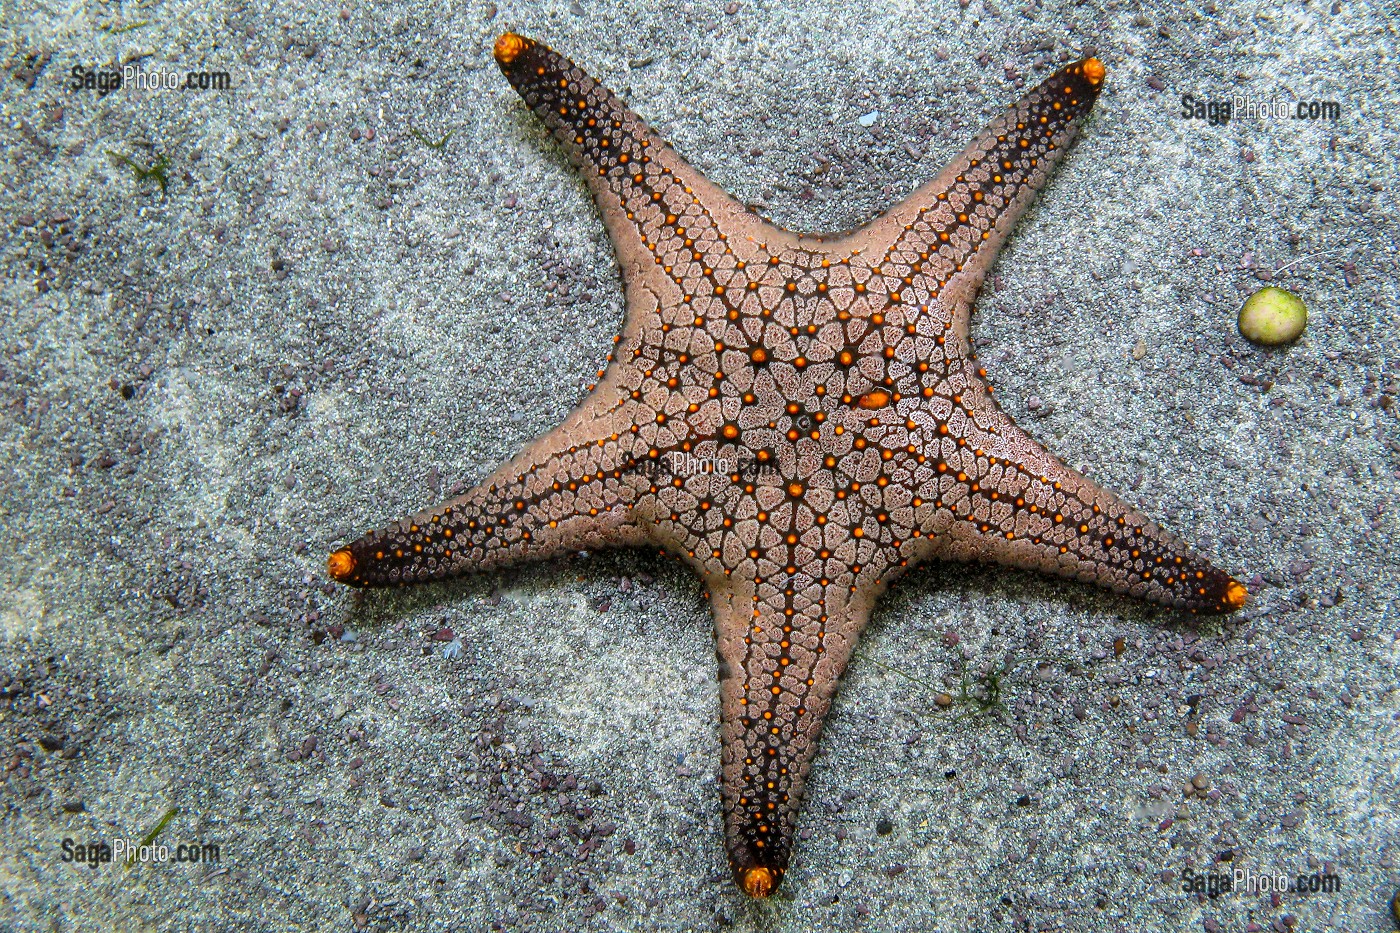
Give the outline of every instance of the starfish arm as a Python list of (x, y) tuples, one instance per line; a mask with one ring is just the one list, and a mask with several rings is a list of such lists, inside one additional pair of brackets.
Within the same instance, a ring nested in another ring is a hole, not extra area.
[(1013, 424), (999, 409), (972, 418), (955, 409), (950, 421), (965, 432), (962, 444), (944, 436), (927, 462), (926, 480), (920, 491), (923, 515), (920, 529), (936, 557), (972, 561), (985, 560), (1093, 583), (1109, 590), (1173, 608), (1202, 613), (1230, 612), (1243, 607), (1248, 595), (1244, 586), (1117, 496), (1069, 468)]
[(759, 229), (772, 233), (758, 218), (688, 164), (610, 91), (563, 55), (534, 40), (506, 32), (495, 42), (495, 57), (503, 73), (568, 154), (590, 188), (612, 242), (630, 292), (635, 279), (651, 279), (671, 290), (722, 295), (724, 284), (735, 276), (735, 260), (725, 243), (731, 236), (744, 242)]
[(805, 586), (760, 584), (713, 587), (711, 601), (716, 624), (721, 704), (722, 790), (726, 846), (735, 880), (750, 896), (765, 897), (776, 888), (787, 868), (795, 836), (796, 824), (823, 725), (841, 677), (870, 614), (870, 601), (851, 595), (848, 587), (825, 586), (809, 580)]
[(413, 516), (371, 532), (330, 554), (327, 567), (332, 578), (356, 587), (382, 587), (424, 582), (531, 560), (543, 559), (565, 552), (645, 543), (643, 534), (632, 521), (630, 507), (636, 496), (637, 474), (629, 454), (628, 407), (622, 404), (599, 416), (594, 405), (584, 405), (556, 429), (540, 438), (474, 489)]
[(1003, 241), (1064, 156), (1099, 95), (1104, 77), (1103, 65), (1092, 57), (1065, 66), (991, 122), (937, 178), (924, 185), (855, 237), (868, 257), (884, 257), (879, 266), (887, 290), (921, 306), (942, 305), (942, 314), (951, 316), (956, 333), (965, 341), (970, 306)]

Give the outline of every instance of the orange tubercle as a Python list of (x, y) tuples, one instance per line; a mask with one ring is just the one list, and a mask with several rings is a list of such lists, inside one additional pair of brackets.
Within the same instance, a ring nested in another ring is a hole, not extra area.
[(510, 65), (525, 48), (525, 39), (517, 34), (507, 32), (501, 35), (496, 41), (494, 47), (494, 57), (500, 65)]
[(1245, 586), (1237, 581), (1231, 580), (1226, 588), (1225, 597), (1225, 603), (1231, 610), (1237, 610), (1241, 608), (1246, 604), (1248, 597), (1248, 592)]
[(860, 397), (857, 403), (860, 408), (868, 410), (882, 408), (888, 405), (890, 401), (890, 394), (882, 390), (877, 389)]
[(337, 581), (345, 581), (353, 575), (356, 567), (356, 561), (349, 549), (342, 548), (330, 554), (327, 560), (327, 569), (330, 576)]
[(742, 881), (742, 887), (746, 894), (754, 898), (765, 898), (772, 893), (775, 881), (774, 874), (771, 869), (759, 865), (745, 870)]
[(1091, 84), (1097, 85), (1103, 80), (1106, 73), (1106, 69), (1103, 63), (1097, 58), (1090, 58), (1085, 61), (1083, 66), (1084, 74)]

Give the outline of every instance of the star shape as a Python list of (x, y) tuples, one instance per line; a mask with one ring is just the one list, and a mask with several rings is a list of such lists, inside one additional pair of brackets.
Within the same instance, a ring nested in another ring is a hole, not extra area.
[(615, 249), (626, 290), (626, 322), (595, 388), (565, 420), (468, 493), (363, 537), (329, 555), (331, 577), (356, 587), (402, 586), (574, 551), (612, 546), (658, 546), (685, 559), (706, 582), (716, 625), (721, 704), (722, 792), (726, 846), (736, 882), (751, 897), (769, 896), (783, 878), (823, 721), (877, 597), (912, 564), (931, 559), (992, 562), (1090, 582), (1116, 592), (1190, 612), (1229, 612), (1245, 604), (1246, 589), (1128, 504), (1061, 463), (1002, 413), (969, 344), (971, 304), (1003, 241), (1069, 147), (1101, 91), (1106, 69), (1095, 57), (1067, 64), (987, 126), (939, 175), (870, 225), (846, 235), (818, 236), (785, 231), (759, 218), (686, 163), (612, 93), (566, 58), (537, 41), (507, 33), (495, 42), (495, 58), (509, 81), (554, 135), (587, 180)]

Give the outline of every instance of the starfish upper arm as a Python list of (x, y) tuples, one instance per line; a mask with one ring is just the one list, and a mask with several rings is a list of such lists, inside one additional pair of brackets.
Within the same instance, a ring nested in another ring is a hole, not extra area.
[(695, 277), (718, 281), (729, 239), (762, 228), (762, 221), (688, 164), (607, 88), (557, 51), (535, 40), (508, 33), (496, 40), (495, 57), (505, 76), (565, 150), (591, 190), (622, 267), (629, 290), (638, 282), (653, 277), (660, 286), (671, 289)]
[(1037, 193), (1044, 186), (1098, 98), (1104, 75), (1103, 64), (1091, 57), (1065, 66), (991, 122), (937, 178), (925, 184), (855, 237), (861, 239), (863, 252), (872, 257), (882, 256), (881, 267), (887, 277), (906, 280), (912, 287), (912, 297), (922, 305), (942, 305), (942, 314), (951, 316), (958, 334), (966, 335), (969, 308), (1004, 239)]

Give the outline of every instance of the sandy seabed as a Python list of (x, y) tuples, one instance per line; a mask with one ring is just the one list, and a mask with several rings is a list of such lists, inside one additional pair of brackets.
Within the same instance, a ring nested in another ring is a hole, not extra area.
[[(5, 17), (0, 356), (0, 930), (584, 930), (1385, 930), (1400, 874), (1397, 532), (1396, 107), (1392, 9), (1378, 3), (893, 3), (878, 8), (788, 0), (726, 4), (403, 4), (309, 10), (181, 3), (56, 10), (22, 0)], [(1062, 61), (1092, 52), (1108, 65), (1106, 90), (1074, 150), (1010, 240), (977, 305), (973, 334), (1005, 409), (1054, 453), (1130, 499), (1251, 585), (1248, 611), (1201, 625), (1081, 586), (988, 567), (926, 566), (884, 597), (828, 722), (794, 863), (777, 898), (752, 904), (732, 885), (721, 842), (713, 637), (699, 582), (679, 564), (650, 553), (610, 552), (362, 599), (325, 579), (327, 549), (476, 482), (572, 408), (609, 350), (623, 309), (618, 272), (588, 192), (491, 62), (491, 42), (508, 28), (549, 42), (613, 87), (695, 166), (780, 225), (839, 230), (865, 222), (931, 177), (983, 124)], [(1262, 351), (1235, 332), (1239, 304), (1266, 280), (1304, 297), (1311, 322), (1295, 346)], [(934, 701), (995, 671), (1005, 709), (974, 717)], [(1219, 890), (1234, 870), (1314, 884), (1319, 891)], [(178, 90), (98, 85), (125, 65), (193, 85)], [(169, 860), (102, 859), (102, 846), (143, 839)], [(1293, 118), (1231, 105), (1236, 100), (1293, 104)]]

